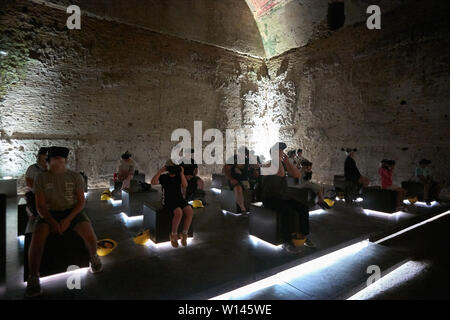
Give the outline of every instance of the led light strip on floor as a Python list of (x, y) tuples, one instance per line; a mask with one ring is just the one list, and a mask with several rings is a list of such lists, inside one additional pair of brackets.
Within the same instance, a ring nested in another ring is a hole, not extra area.
[(428, 264), (420, 262), (413, 261), (409, 261), (405, 263), (381, 278), (372, 284), (363, 289), (347, 299), (348, 300), (367, 300), (372, 298), (378, 294), (390, 289), (397, 287), (406, 282), (414, 278), (423, 272), (428, 266)]
[(209, 300), (227, 300), (233, 298), (238, 298), (277, 284), (285, 283), (294, 278), (307, 275), (309, 273), (316, 272), (329, 266), (343, 258), (352, 255), (365, 248), (369, 245), (369, 240), (364, 240), (320, 257), (309, 261), (266, 278), (255, 282), (245, 286), (212, 298)]
[(133, 216), (129, 217), (126, 213), (122, 212), (120, 214), (122, 218), (123, 218), (126, 223), (131, 222), (133, 222), (143, 220), (144, 215)]
[(211, 191), (216, 194), (220, 194), (221, 192), (221, 190), (217, 188), (211, 188)]
[[(151, 240), (149, 239), (145, 244), (146, 246), (158, 249), (175, 249), (177, 248), (173, 248), (170, 241), (168, 241), (156, 244)], [(193, 237), (188, 237), (187, 239), (187, 243), (188, 247), (192, 242), (193, 240)], [(183, 247), (180, 242), (179, 244), (179, 248), (183, 248)]]
[(378, 244), (398, 236), (409, 231), (421, 226), (450, 214), (450, 210), (435, 216), (423, 221), (408, 227), (404, 229), (394, 233), (376, 241), (374, 242)]
[(275, 249), (278, 250), (282, 249), (282, 245), (275, 245), (266, 241), (263, 240), (255, 236), (251, 235), (249, 235), (249, 238), (252, 244), (256, 246), (262, 245), (271, 249)]
[[(41, 283), (50, 281), (59, 280), (59, 279), (67, 277), (73, 274), (80, 273), (80, 275), (85, 275), (88, 273), (89, 267), (83, 267), (85, 268), (81, 268), (73, 270), (51, 275), (43, 277), (40, 277), (40, 281)], [(26, 281), (23, 282), (26, 283)]]

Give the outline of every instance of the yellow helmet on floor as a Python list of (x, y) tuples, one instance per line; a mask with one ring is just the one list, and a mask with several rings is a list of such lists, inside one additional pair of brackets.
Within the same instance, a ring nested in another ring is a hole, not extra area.
[(204, 207), (202, 201), (200, 200), (193, 200), (192, 203), (192, 207), (195, 208), (202, 208)]
[(417, 202), (418, 200), (417, 196), (415, 197), (409, 197), (408, 200), (411, 204), (413, 204)]
[(324, 201), (329, 207), (333, 207), (335, 203), (336, 202), (331, 199), (327, 198), (325, 198)]
[(118, 243), (111, 239), (104, 239), (102, 240), (98, 240), (97, 243), (97, 254), (100, 256), (105, 256), (109, 254), (114, 250)]
[(145, 245), (150, 239), (150, 235), (149, 230), (146, 230), (140, 233), (133, 239), (135, 243), (141, 245)]
[(112, 194), (110, 190), (105, 190), (101, 195), (101, 200), (104, 201), (111, 200), (112, 198)]

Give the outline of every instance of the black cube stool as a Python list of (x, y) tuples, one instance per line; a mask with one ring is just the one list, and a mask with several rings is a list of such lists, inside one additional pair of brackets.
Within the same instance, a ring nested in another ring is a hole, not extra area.
[[(233, 213), (237, 213), (240, 211), (235, 198), (234, 191), (229, 189), (223, 188), (222, 190), (221, 188), (220, 198), (221, 210), (224, 210)], [(248, 209), (253, 200), (254, 193), (253, 190), (245, 190), (243, 191), (244, 195), (244, 203), (247, 209)]]
[(401, 183), (403, 190), (404, 188), (407, 192), (407, 197), (417, 197), (419, 201), (423, 201), (424, 197), (424, 186), (422, 183), (413, 181), (405, 181)]
[(362, 192), (363, 194), (363, 200), (362, 204), (363, 208), (386, 213), (393, 213), (397, 211), (396, 206), (397, 192), (391, 190), (383, 189), (380, 187), (373, 186), (375, 187), (371, 187), (363, 188)]
[(310, 208), (314, 207), (316, 205), (317, 201), (317, 196), (315, 192), (312, 189), (308, 188), (299, 188), (298, 186), (294, 187), (288, 187), (287, 192), (289, 197), (296, 200), (297, 201), (302, 203)]
[(297, 178), (292, 177), (288, 176), (286, 177), (288, 186), (295, 186), (299, 184), (299, 179)]
[[(164, 208), (161, 202), (145, 202), (143, 206), (144, 222), (144, 229), (148, 229), (150, 234), (150, 239), (156, 244), (169, 241), (170, 240), (169, 236), (171, 232), (173, 215), (173, 212), (170, 212)], [(178, 233), (181, 233), (183, 230), (184, 214), (178, 229)], [(193, 224), (192, 222), (190, 228), (188, 232), (188, 237), (193, 237)]]
[(282, 236), (282, 218), (280, 213), (274, 210), (267, 208), (263, 206), (262, 201), (257, 203), (253, 203), (250, 205), (249, 228), (249, 234), (274, 245), (279, 245), (283, 243)]
[(19, 203), (17, 207), (18, 211), (17, 212), (17, 236), (21, 236), (25, 235), (25, 231), (27, 226), (28, 221), (27, 204), (25, 203), (23, 197), (19, 202)]
[(355, 200), (357, 196), (359, 191), (359, 187), (358, 183), (346, 180), (344, 175), (334, 175), (333, 185), (335, 189), (336, 193), (343, 193), (345, 198), (346, 203), (351, 203)]
[(211, 188), (221, 189), (228, 186), (228, 179), (222, 174), (212, 174), (212, 177)]
[[(40, 266), (40, 276), (42, 277), (56, 274), (66, 272), (69, 266), (75, 265), (81, 268), (88, 267), (90, 260), (89, 253), (83, 241), (75, 231), (69, 229), (62, 235), (52, 233), (48, 236)], [(31, 242), (32, 233), (25, 234), (24, 257), (24, 281), (27, 281), (28, 277), (28, 253)]]
[(138, 192), (128, 191), (122, 190), (122, 211), (129, 217), (138, 216), (143, 215), (143, 205), (145, 201), (156, 201), (160, 197), (157, 192)]
[(6, 195), (4, 194), (0, 194), (0, 286), (4, 285), (6, 281), (6, 204), (7, 206), (6, 199)]

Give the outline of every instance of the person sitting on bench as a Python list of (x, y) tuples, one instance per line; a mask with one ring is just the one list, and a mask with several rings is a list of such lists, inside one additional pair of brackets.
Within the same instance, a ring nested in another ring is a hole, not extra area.
[(380, 176), (382, 189), (394, 190), (397, 194), (396, 208), (398, 212), (407, 208), (403, 204), (406, 194), (406, 190), (398, 186), (394, 185), (392, 181), (393, 173), (395, 166), (395, 160), (390, 160), (384, 159), (381, 161), (381, 165), (378, 171)]
[(415, 170), (414, 181), (422, 183), (424, 186), (424, 201), (429, 205), (431, 204), (430, 200), (433, 199), (439, 200), (440, 191), (441, 191), (443, 187), (443, 183), (440, 183), (433, 180), (431, 169), (428, 167), (431, 163), (431, 160), (423, 159), (419, 162), (419, 166)]
[(227, 161), (222, 170), (224, 175), (228, 178), (229, 184), (230, 189), (234, 191), (236, 202), (240, 210), (239, 214), (240, 213), (246, 213), (247, 209), (245, 205), (244, 194), (244, 190), (249, 189), (249, 183), (248, 179), (249, 171), (249, 158), (250, 152), (246, 147), (243, 151), (244, 151), (244, 159), (243, 164), (238, 164), (239, 156), (234, 154), (232, 164)]
[(83, 240), (90, 256), (90, 272), (95, 273), (102, 271), (102, 264), (97, 252), (97, 239), (88, 217), (83, 210), (85, 204), (84, 191), (84, 184), (82, 176), (77, 172), (72, 171), (66, 168), (67, 160), (69, 149), (62, 147), (50, 147), (48, 150), (49, 171), (39, 174), (34, 182), (34, 187), (36, 195), (36, 203), (39, 216), (37, 224), (32, 236), (29, 252), (29, 274), (25, 296), (32, 297), (39, 296), (42, 292), (39, 279), (39, 272), (41, 260), (48, 235), (51, 233), (63, 234), (69, 228), (73, 229)]
[(357, 149), (352, 149), (349, 148), (345, 149), (341, 149), (346, 152), (347, 155), (344, 166), (344, 173), (346, 181), (348, 181), (356, 183), (361, 187), (366, 187), (368, 186), (370, 182), (369, 178), (366, 177), (361, 175), (356, 165), (356, 161), (354, 160), (354, 156)]
[(194, 149), (190, 149), (191, 156), (189, 160), (180, 163), (184, 170), (184, 174), (188, 183), (188, 187), (183, 189), (183, 192), (187, 201), (201, 199), (204, 205), (205, 203), (204, 181), (198, 176), (199, 169), (198, 171), (198, 166), (195, 162), (194, 157)]
[(322, 189), (318, 184), (314, 183), (311, 181), (312, 177), (312, 165), (313, 165), (310, 161), (306, 160), (302, 160), (301, 167), (300, 171), (302, 175), (302, 177), (299, 181), (299, 188), (305, 188), (313, 190), (316, 195), (317, 195), (318, 199), (318, 203), (317, 203), (322, 209), (326, 210), (330, 209), (330, 206), (324, 201), (324, 197)]
[(303, 156), (303, 150), (300, 148), (296, 150), (295, 160), (295, 164), (298, 169), (301, 169), (301, 165), (302, 161), (310, 161), (304, 157)]
[[(171, 245), (175, 248), (179, 246), (178, 242), (179, 236), (181, 237), (181, 243), (185, 248), (187, 245), (188, 232), (193, 218), (193, 209), (184, 198), (182, 194), (182, 188), (187, 188), (188, 183), (184, 174), (183, 166), (177, 165), (171, 160), (169, 159), (166, 163), (156, 174), (151, 180), (151, 184), (154, 185), (161, 184), (164, 192), (163, 195), (163, 202), (164, 208), (170, 212), (173, 212), (173, 217), (170, 238)], [(185, 217), (183, 227), (182, 234), (178, 235), (178, 229), (184, 213)]]
[(134, 175), (135, 170), (136, 166), (136, 162), (131, 158), (132, 155), (127, 151), (123, 154), (122, 154), (118, 169), (118, 174), (117, 176), (119, 181), (122, 182), (122, 190), (129, 190), (130, 186), (130, 183)]
[(263, 175), (262, 196), (261, 194), (263, 205), (267, 208), (281, 212), (284, 217), (282, 224), (283, 228), (282, 232), (286, 250), (290, 251), (294, 250), (294, 245), (292, 242), (292, 233), (296, 234), (297, 239), (304, 240), (304, 245), (310, 247), (314, 247), (313, 242), (307, 237), (309, 234), (309, 208), (305, 205), (289, 197), (287, 190), (288, 187), (286, 177), (286, 171), (292, 176), (298, 178), (302, 178), (301, 173), (296, 167), (291, 164), (287, 156), (284, 152), (286, 148), (286, 144), (282, 142), (274, 145), (270, 151), (272, 160), (262, 167), (272, 166), (272, 162), (277, 165), (275, 174), (271, 173), (267, 174), (267, 168), (261, 168), (261, 174)]
[(36, 207), (34, 186), (34, 182), (39, 174), (47, 171), (47, 156), (48, 148), (44, 147), (41, 147), (38, 152), (37, 156), (37, 160), (35, 164), (29, 166), (25, 174), (25, 179), (28, 191), (25, 194), (27, 204), (27, 208), (28, 214), (33, 216), (37, 216), (38, 214)]

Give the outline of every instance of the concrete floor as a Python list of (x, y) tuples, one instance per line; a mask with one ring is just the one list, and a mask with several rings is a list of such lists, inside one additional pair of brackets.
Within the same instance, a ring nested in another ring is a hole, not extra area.
[[(449, 205), (437, 205), (431, 208), (419, 207), (412, 212), (393, 215), (368, 214), (358, 207), (339, 203), (331, 210), (327, 212), (320, 210), (311, 213), (311, 239), (316, 243), (317, 249), (305, 248), (294, 254), (250, 238), (248, 234), (248, 218), (221, 213), (218, 196), (208, 191), (207, 196), (208, 205), (204, 211), (197, 212), (194, 219), (194, 238), (187, 248), (174, 249), (167, 244), (159, 247), (138, 245), (133, 242), (133, 236), (142, 230), (142, 221), (138, 220), (126, 223), (120, 214), (121, 207), (99, 201), (102, 190), (90, 190), (86, 207), (86, 211), (92, 221), (99, 239), (110, 238), (118, 241), (118, 247), (109, 255), (102, 258), (104, 265), (104, 272), (94, 275), (87, 273), (82, 275), (81, 290), (67, 290), (66, 277), (43, 279), (44, 299), (208, 299), (277, 273), (323, 255), (370, 237), (380, 237), (391, 233), (397, 229), (448, 210)], [(9, 199), (7, 213), (8, 232), (7, 237), (7, 289), (2, 299), (22, 299), (25, 284), (22, 280), (23, 274), (23, 248), (16, 236), (16, 225), (17, 199)]]

